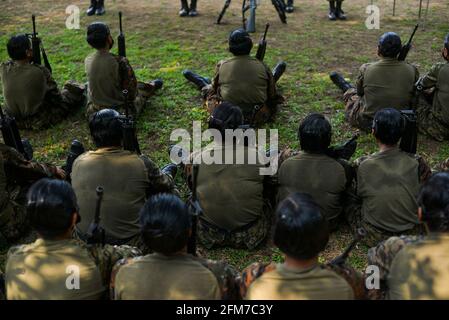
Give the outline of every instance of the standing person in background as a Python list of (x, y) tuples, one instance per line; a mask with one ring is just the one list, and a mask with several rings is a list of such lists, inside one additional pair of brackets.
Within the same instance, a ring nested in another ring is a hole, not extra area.
[(185, 17), (189, 16), (191, 17), (195, 17), (198, 15), (197, 8), (197, 0), (191, 0), (190, 7), (188, 4), (188, 0), (181, 0), (181, 8), (179, 12), (179, 16), (181, 17)]
[(96, 15), (100, 16), (105, 14), (106, 13), (104, 5), (104, 0), (93, 0), (89, 1), (91, 2), (89, 7), (86, 13), (87, 13), (88, 16)]

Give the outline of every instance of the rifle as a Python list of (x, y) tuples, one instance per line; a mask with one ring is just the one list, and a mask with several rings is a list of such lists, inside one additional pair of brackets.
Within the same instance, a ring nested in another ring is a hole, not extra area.
[(138, 153), (136, 154), (141, 155), (140, 147), (137, 139), (135, 122), (132, 116), (129, 115), (128, 96), (128, 90), (122, 90), (125, 98), (125, 116), (122, 121), (123, 125), (123, 137), (124, 149), (133, 152)]
[(359, 228), (358, 230), (357, 228), (356, 234), (354, 238), (349, 245), (342, 254), (335, 258), (329, 263), (333, 265), (339, 266), (344, 265), (348, 257), (351, 252), (360, 241), (366, 236), (366, 232), (363, 228)]
[(101, 204), (103, 197), (104, 189), (99, 185), (96, 189), (96, 193), (97, 197), (96, 202), (96, 206), (94, 220), (89, 226), (87, 233), (87, 244), (98, 244), (105, 245), (105, 231), (100, 225), (100, 220)]
[(126, 45), (125, 36), (123, 32), (122, 23), (122, 13), (120, 10), (119, 15), (119, 26), (120, 32), (118, 38), (118, 55), (124, 57), (126, 57)]
[(341, 159), (348, 160), (352, 157), (355, 152), (357, 148), (357, 140), (359, 136), (360, 135), (356, 134), (349, 140), (342, 145), (334, 147), (330, 147), (326, 152), (327, 155), (335, 159)]
[(45, 67), (52, 73), (52, 69), (50, 64), (46, 53), (41, 40), (38, 36), (38, 34), (36, 30), (36, 19), (35, 15), (32, 15), (33, 34), (27, 34), (28, 37), (31, 37), (33, 56), (32, 62), (35, 64), (41, 65), (42, 62), (41, 57), (41, 53), (43, 58)]
[(417, 141), (418, 137), (417, 120), (417, 116), (414, 110), (400, 110), (405, 122), (404, 131), (400, 144), (400, 149), (405, 152), (412, 154), (417, 154)]
[(258, 47), (257, 54), (256, 52), (256, 57), (259, 61), (263, 61), (264, 59), (267, 47), (267, 43), (266, 38), (270, 25), (271, 24), (267, 23), (266, 26), (263, 36), (259, 42)]
[(198, 219), (201, 214), (202, 216), (202, 209), (199, 202), (197, 194), (197, 180), (199, 169), (199, 164), (192, 164), (192, 194), (189, 200), (188, 204), (192, 217), (192, 231), (187, 247), (187, 253), (197, 256), (196, 248), (197, 230)]
[(4, 115), (2, 108), (0, 106), (0, 130), (1, 130), (4, 142), (6, 145), (15, 149), (20, 153), (28, 160), (32, 160), (32, 158), (25, 150), (17, 125), (15, 118)]
[(412, 47), (412, 42), (415, 35), (419, 27), (419, 24), (417, 24), (414, 29), (410, 38), (406, 45), (405, 45), (402, 47), (398, 57), (399, 62), (400, 61), (405, 61), (409, 52)]
[(226, 0), (224, 6), (221, 11), (217, 19), (216, 24), (220, 24), (226, 12), (230, 5), (231, 1), (232, 0)]

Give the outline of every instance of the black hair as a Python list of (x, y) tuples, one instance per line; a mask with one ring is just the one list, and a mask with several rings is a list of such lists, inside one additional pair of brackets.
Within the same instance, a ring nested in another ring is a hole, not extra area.
[(421, 188), (418, 198), (418, 203), (422, 210), (422, 221), (426, 223), (430, 231), (443, 232), (449, 232), (449, 173), (437, 173), (430, 178)]
[(238, 29), (231, 32), (229, 39), (229, 51), (236, 56), (247, 55), (249, 55), (252, 49), (253, 45), (252, 39), (251, 38), (249, 34), (243, 29)]
[(9, 57), (13, 60), (23, 60), (27, 58), (27, 51), (32, 49), (31, 48), (31, 44), (30, 40), (27, 35), (23, 34), (19, 34), (19, 35), (12, 36), (9, 40), (7, 44), (7, 49)]
[(224, 140), (225, 137), (225, 129), (231, 129), (235, 130), (243, 124), (244, 118), (242, 112), (240, 108), (228, 102), (223, 102), (214, 109), (212, 114), (209, 119), (209, 129), (216, 129), (220, 131)]
[(383, 144), (390, 146), (394, 146), (399, 142), (402, 137), (404, 130), (405, 126), (405, 122), (403, 117), (401, 113), (397, 110), (392, 108), (387, 108), (378, 111), (375, 115), (373, 123), (374, 136)]
[(449, 34), (447, 34), (445, 38), (444, 45), (447, 50), (449, 50)]
[(97, 148), (106, 147), (114, 147), (121, 146), (123, 141), (123, 123), (118, 112), (112, 109), (103, 109), (93, 114), (89, 122), (89, 127), (92, 138)]
[(388, 32), (383, 34), (379, 40), (379, 42), (378, 46), (380, 54), (384, 57), (392, 58), (396, 58), (399, 54), (402, 48), (402, 44), (401, 39), (396, 33), (392, 32)]
[(323, 114), (314, 113), (307, 116), (301, 123), (298, 130), (298, 138), (300, 142), (301, 149), (307, 152), (316, 153), (324, 153), (328, 148), (331, 142), (332, 134), (332, 128), (329, 122)]
[(91, 24), (90, 24), (87, 29), (87, 35), (86, 39), (90, 46), (91, 45), (93, 48), (98, 49), (102, 49), (106, 47), (108, 38), (109, 38), (110, 32), (109, 28), (105, 23), (99, 22), (95, 22)]
[(285, 254), (293, 258), (304, 260), (315, 258), (320, 252), (324, 250), (329, 240), (329, 229), (327, 220), (321, 213), (319, 207), (309, 194), (298, 193), (291, 194), (278, 205), (274, 233), (274, 244)]
[(76, 196), (70, 184), (65, 181), (53, 179), (44, 178), (35, 183), (28, 192), (27, 197), (27, 218), (32, 228), (38, 232), (44, 239), (51, 239), (61, 235), (68, 231), (71, 226), (73, 214), (79, 212)]
[(159, 194), (150, 198), (145, 204), (140, 213), (141, 235), (146, 246), (156, 252), (168, 255), (178, 252), (184, 248), (188, 242), (191, 225), (191, 217), (190, 212), (186, 204), (178, 197), (172, 194)]

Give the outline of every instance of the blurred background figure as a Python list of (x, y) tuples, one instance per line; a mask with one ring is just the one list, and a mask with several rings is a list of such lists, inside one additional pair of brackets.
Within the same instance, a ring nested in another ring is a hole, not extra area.
[(90, 0), (90, 5), (87, 11), (87, 15), (89, 16), (96, 15), (103, 15), (106, 13), (104, 5), (104, 0)]

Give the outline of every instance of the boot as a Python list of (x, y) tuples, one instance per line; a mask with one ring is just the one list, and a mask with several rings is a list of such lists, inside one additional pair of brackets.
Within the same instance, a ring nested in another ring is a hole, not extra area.
[(180, 161), (178, 160), (182, 161), (178, 164), (182, 170), (184, 170), (185, 162), (186, 164), (189, 159), (190, 154), (184, 149), (181, 146), (177, 145), (171, 145), (170, 147), (169, 145), (168, 153), (173, 164)]
[(89, 2), (91, 2), (90, 6), (87, 11), (88, 12), (86, 12), (88, 16), (91, 16), (95, 14), (96, 8), (96, 4), (97, 6), (96, 0), (92, 0)]
[(161, 79), (158, 79), (154, 80), (151, 82), (155, 89), (156, 90), (158, 90), (162, 88), (163, 86), (163, 80)]
[(24, 148), (24, 151), (26, 155), (26, 159), (28, 160), (32, 160), (33, 158), (34, 151), (32, 146), (29, 140), (25, 138), (23, 139), (22, 140), (22, 144)]
[(105, 14), (104, 0), (98, 0), (98, 3), (97, 8), (95, 12), (96, 15), (100, 16)]
[(343, 76), (336, 72), (333, 72), (330, 74), (330, 78), (334, 84), (338, 87), (344, 92), (345, 92), (350, 89), (354, 87), (353, 86), (343, 78)]
[(191, 3), (189, 12), (189, 16), (192, 17), (196, 17), (198, 15), (197, 8), (197, 0), (191, 0)]
[(272, 71), (273, 77), (275, 82), (277, 82), (284, 73), (286, 69), (286, 63), (282, 61), (283, 62), (278, 63)]
[(334, 21), (338, 18), (336, 16), (336, 11), (335, 2), (336, 1), (332, 0), (328, 2), (330, 7), (328, 16), (329, 18), (329, 20)]
[(287, 3), (285, 10), (288, 13), (292, 13), (294, 10), (294, 0), (288, 0)]
[(61, 168), (67, 173), (67, 177), (70, 177), (70, 174), (72, 171), (73, 164), (78, 157), (85, 152), (85, 148), (81, 142), (76, 139), (72, 141), (68, 155), (66, 160), (66, 164)]
[(201, 90), (206, 86), (210, 83), (209, 82), (208, 79), (205, 78), (197, 74), (196, 74), (189, 70), (184, 70), (183, 73), (184, 77), (189, 81), (196, 85), (197, 86), (199, 90)]
[(346, 17), (343, 10), (342, 9), (342, 2), (344, 1), (339, 1), (337, 0), (336, 12), (335, 14), (338, 19), (342, 20), (346, 20)]
[(163, 167), (161, 170), (162, 173), (168, 175), (174, 179), (175, 179), (177, 172), (177, 165), (172, 163), (170, 163)]
[(189, 9), (187, 0), (181, 0), (181, 8), (179, 12), (179, 16), (181, 17), (185, 17), (188, 16), (189, 12)]

